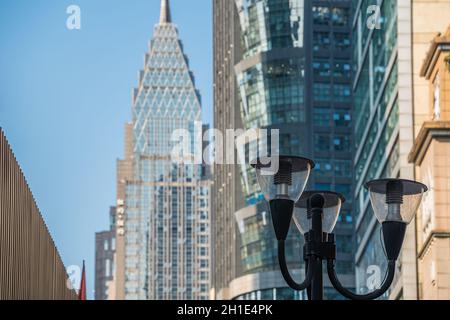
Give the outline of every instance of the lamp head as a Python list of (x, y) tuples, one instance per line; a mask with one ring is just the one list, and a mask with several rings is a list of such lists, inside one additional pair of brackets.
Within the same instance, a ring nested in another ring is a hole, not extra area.
[(273, 156), (271, 157), (264, 157), (256, 159), (252, 164), (252, 165), (256, 170), (258, 182), (266, 200), (271, 201), (277, 199), (287, 199), (296, 202), (300, 197), (308, 181), (311, 170), (316, 166), (312, 160), (306, 158), (294, 156)]
[(387, 257), (389, 261), (394, 261), (398, 259), (404, 240), (407, 225), (411, 223), (422, 200), (424, 193), (428, 191), (428, 187), (421, 183), (413, 181), (401, 179), (381, 179), (368, 182), (365, 186), (369, 191), (371, 203), (375, 216), (382, 225), (383, 238), (383, 242)]
[(252, 167), (256, 168), (257, 179), (266, 200), (269, 201), (274, 230), (278, 240), (285, 240), (287, 236), (292, 219), (294, 204), (300, 197), (307, 183), (311, 171), (315, 165), (313, 161), (302, 157), (290, 156), (273, 156), (267, 157), (259, 158), (252, 162)]
[(297, 227), (302, 234), (305, 234), (311, 230), (312, 226), (312, 218), (310, 210), (314, 207), (318, 207), (323, 208), (323, 212), (322, 227), (324, 232), (328, 233), (332, 233), (336, 225), (342, 204), (345, 202), (345, 198), (341, 194), (328, 191), (307, 191), (302, 194), (302, 196), (296, 204), (294, 210), (294, 221)]
[(428, 191), (428, 187), (421, 183), (413, 181), (401, 179), (380, 179), (366, 183), (365, 188), (369, 191), (371, 203), (373, 209), (376, 217), (380, 223), (391, 221), (402, 222), (407, 224), (411, 223), (422, 200), (424, 193)]

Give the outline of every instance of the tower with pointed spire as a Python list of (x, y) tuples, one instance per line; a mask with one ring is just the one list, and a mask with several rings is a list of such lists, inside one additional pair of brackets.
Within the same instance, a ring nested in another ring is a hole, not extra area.
[(139, 85), (133, 91), (132, 113), (133, 117), (132, 124), (128, 125), (127, 159), (119, 163), (118, 174), (118, 204), (123, 205), (123, 210), (118, 211), (117, 220), (118, 237), (117, 242), (117, 278), (121, 280), (116, 283), (119, 298), (134, 300), (201, 300), (209, 298), (209, 210), (209, 183), (202, 174), (202, 165), (177, 163), (171, 158), (172, 151), (176, 144), (171, 138), (173, 131), (183, 129), (190, 133), (191, 137), (195, 137), (201, 120), (201, 98), (197, 89), (179, 38), (176, 26), (172, 23), (168, 0), (161, 0), (160, 22), (155, 26), (154, 34), (145, 57), (144, 67), (139, 73)]

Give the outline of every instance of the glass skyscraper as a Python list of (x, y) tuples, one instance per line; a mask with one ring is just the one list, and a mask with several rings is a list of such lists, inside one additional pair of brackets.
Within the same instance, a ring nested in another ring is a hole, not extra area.
[[(352, 195), (351, 144), (352, 106), (351, 77), (351, 18), (350, 1), (258, 0), (236, 0), (230, 5), (217, 0), (215, 4), (215, 16), (228, 16), (228, 20), (216, 20), (215, 48), (229, 41), (241, 57), (230, 60), (226, 56), (215, 64), (215, 92), (222, 92), (224, 83), (228, 85), (235, 79), (238, 98), (232, 107), (240, 112), (243, 129), (278, 129), (280, 133), (280, 154), (308, 156), (317, 160), (317, 170), (313, 173), (309, 188), (340, 191), (347, 198), (336, 233), (340, 253), (338, 270), (343, 281), (350, 288), (354, 288)], [(295, 292), (288, 288), (281, 276), (278, 265), (276, 240), (271, 222), (270, 212), (257, 183), (254, 171), (250, 166), (241, 166), (241, 183), (246, 203), (234, 212), (238, 231), (237, 251), (240, 262), (235, 264), (237, 277), (226, 284), (212, 283), (217, 291), (228, 291), (228, 298), (243, 299), (303, 299), (306, 295)], [(292, 227), (287, 243), (288, 264), (297, 278), (303, 272), (301, 235)], [(224, 25), (233, 25), (234, 34), (231, 38), (218, 32)], [(248, 155), (255, 148), (254, 141), (247, 141), (245, 149)], [(338, 297), (328, 284), (325, 295), (329, 298)], [(213, 234), (221, 234), (221, 228), (214, 227)], [(227, 70), (228, 65), (233, 72), (224, 74), (222, 70)], [(225, 183), (222, 187), (222, 191), (232, 187)], [(233, 101), (231, 95), (220, 98)], [(221, 106), (221, 101), (215, 101), (215, 106)]]
[[(428, 105), (425, 99), (428, 95), (426, 83), (420, 77), (420, 69), (433, 36), (448, 26), (448, 15), (439, 15), (438, 12), (448, 12), (450, 2), (446, 1), (390, 0), (353, 0), (353, 62), (354, 126), (354, 142), (355, 146), (354, 163), (354, 205), (357, 249), (355, 254), (357, 287), (359, 292), (370, 292), (375, 280), (381, 281), (386, 268), (386, 260), (380, 237), (380, 227), (373, 214), (368, 195), (363, 183), (373, 179), (384, 178), (399, 178), (417, 180), (413, 164), (407, 160), (422, 124), (427, 118)], [(416, 229), (413, 222), (408, 229), (398, 264), (398, 270), (394, 284), (384, 298), (414, 300), (418, 298), (417, 250)], [(417, 232), (422, 232), (418, 225)]]
[[(171, 155), (175, 144), (172, 140), (173, 131), (183, 129), (188, 131), (192, 139), (204, 130), (196, 123), (201, 121), (201, 100), (179, 38), (177, 28), (171, 21), (168, 0), (161, 0), (161, 19), (155, 28), (149, 51), (145, 56), (144, 69), (140, 72), (139, 87), (134, 90), (132, 111), (133, 121), (131, 130), (132, 136), (132, 146), (128, 176), (124, 185), (123, 211), (118, 213), (119, 234), (123, 237), (123, 250), (118, 252), (123, 265), (119, 271), (123, 273), (123, 298), (128, 299), (172, 300), (181, 299), (207, 299), (209, 295), (210, 264), (209, 213), (209, 183), (204, 178), (202, 165), (175, 162)], [(192, 152), (196, 146), (193, 141), (190, 147)]]
[(382, 275), (386, 267), (380, 236), (379, 224), (377, 223), (370, 206), (368, 194), (364, 188), (364, 182), (381, 177), (396, 177), (400, 175), (399, 161), (400, 153), (398, 139), (399, 131), (398, 71), (397, 48), (398, 22), (397, 1), (393, 1), (383, 1), (381, 8), (382, 19), (376, 22), (382, 24), (380, 29), (368, 28), (366, 24), (369, 17), (367, 10), (368, 3), (377, 5), (377, 1), (354, 1), (355, 17), (353, 26), (355, 43), (353, 52), (354, 56), (354, 93), (355, 101), (354, 116), (355, 158), (354, 163), (355, 177), (355, 196), (356, 202), (354, 207), (356, 222), (356, 239), (359, 246), (356, 256), (357, 272), (357, 284), (360, 292), (370, 291), (366, 284), (368, 268), (372, 265), (380, 267)]

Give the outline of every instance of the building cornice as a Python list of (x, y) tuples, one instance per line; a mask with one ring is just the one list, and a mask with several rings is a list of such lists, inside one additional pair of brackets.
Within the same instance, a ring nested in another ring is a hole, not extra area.
[(416, 165), (420, 165), (424, 157), (427, 150), (433, 139), (444, 137), (450, 137), (450, 121), (428, 121), (423, 124), (421, 129), (415, 141), (412, 149), (408, 157), (409, 163), (415, 163)]
[(418, 259), (421, 260), (425, 255), (428, 250), (432, 244), (434, 239), (437, 239), (435, 238), (441, 239), (450, 238), (450, 230), (448, 231), (434, 231), (429, 234), (426, 239), (418, 253)]
[(431, 43), (430, 49), (428, 51), (425, 58), (420, 72), (420, 77), (424, 77), (428, 80), (431, 76), (435, 65), (440, 55), (441, 51), (450, 51), (450, 25), (449, 27), (444, 35), (442, 35), (439, 33), (435, 36)]
[(234, 68), (236, 74), (242, 73), (258, 64), (269, 61), (302, 56), (304, 55), (304, 48), (293, 47), (295, 48), (279, 49), (275, 49), (268, 51), (264, 52), (260, 52), (253, 55), (242, 60), (236, 64)]

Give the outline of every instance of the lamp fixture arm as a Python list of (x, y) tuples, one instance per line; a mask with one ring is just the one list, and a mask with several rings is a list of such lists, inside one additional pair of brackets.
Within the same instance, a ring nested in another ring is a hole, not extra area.
[(278, 240), (278, 255), (279, 263), (282, 275), (288, 285), (293, 289), (297, 291), (302, 291), (306, 289), (310, 286), (315, 274), (315, 267), (316, 259), (313, 257), (309, 257), (308, 262), (308, 266), (305, 279), (303, 283), (297, 283), (291, 276), (289, 272), (286, 260), (285, 253), (285, 240)]
[(396, 261), (392, 260), (388, 261), (388, 268), (386, 276), (380, 288), (371, 293), (363, 295), (359, 295), (352, 292), (343, 287), (343, 286), (338, 279), (335, 269), (335, 261), (328, 259), (327, 262), (327, 269), (329, 278), (332, 284), (337, 291), (345, 297), (352, 300), (374, 300), (382, 296), (390, 287), (394, 279), (396, 267)]

